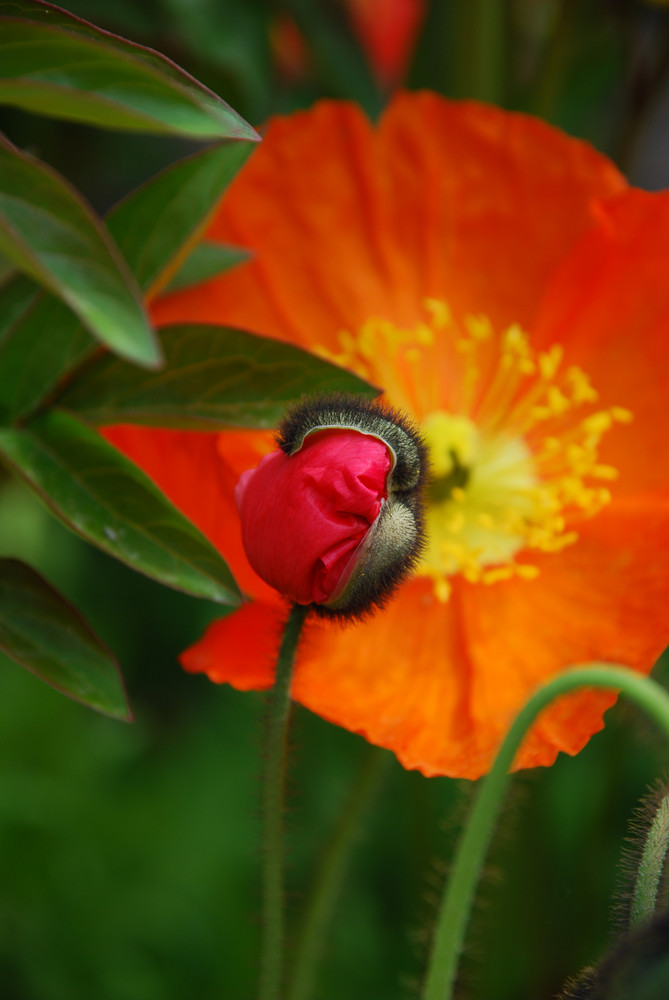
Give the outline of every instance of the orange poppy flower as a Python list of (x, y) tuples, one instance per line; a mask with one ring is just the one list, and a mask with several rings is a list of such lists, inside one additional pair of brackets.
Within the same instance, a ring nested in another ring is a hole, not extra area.
[[(200, 287), (167, 296), (154, 306), (157, 321), (222, 322), (302, 345), (358, 371), (383, 388), (388, 402), (418, 420), (430, 445), (432, 466), (427, 548), (419, 570), (382, 612), (355, 627), (308, 621), (296, 669), (292, 695), (308, 708), (394, 751), (404, 765), (423, 772), (475, 778), (487, 770), (509, 723), (535, 687), (569, 665), (596, 660), (615, 661), (647, 673), (669, 640), (669, 468), (662, 455), (669, 433), (669, 195), (634, 191), (605, 157), (536, 119), (473, 103), (453, 103), (428, 93), (398, 95), (375, 128), (352, 104), (327, 103), (269, 124), (264, 142), (226, 194), (208, 236), (254, 249), (252, 261)], [(108, 430), (109, 437), (140, 464), (221, 550), (254, 602), (213, 625), (183, 657), (185, 667), (244, 689), (270, 686), (283, 608), (275, 593), (254, 574), (244, 556), (232, 494), (237, 477), (272, 447), (269, 434), (252, 431), (206, 434), (123, 427)], [(581, 690), (544, 711), (520, 750), (518, 767), (551, 764), (559, 751), (575, 754), (599, 728), (613, 694)]]

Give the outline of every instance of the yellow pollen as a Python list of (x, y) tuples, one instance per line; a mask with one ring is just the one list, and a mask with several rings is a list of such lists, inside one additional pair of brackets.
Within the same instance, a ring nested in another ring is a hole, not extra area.
[(579, 525), (608, 505), (619, 470), (598, 458), (603, 437), (632, 421), (632, 412), (618, 405), (595, 408), (599, 397), (586, 372), (570, 362), (559, 343), (537, 352), (528, 335), (517, 323), (497, 332), (487, 315), (455, 317), (448, 303), (430, 297), (423, 302), (424, 313), (415, 323), (402, 327), (378, 318), (370, 318), (357, 332), (341, 331), (336, 351), (322, 349), (317, 352), (382, 387), (390, 403), (413, 414), (420, 422), (430, 450), (432, 481), (428, 488), (427, 547), (417, 573), (431, 579), (437, 601), (448, 601), (457, 574), (472, 584), (493, 584), (512, 579), (531, 582), (540, 573), (536, 558), (558, 553), (577, 542)]
[(489, 319), (485, 316), (473, 317), (475, 316), (466, 316), (464, 322), (465, 329), (473, 342), (489, 340), (493, 333), (492, 327)]
[(441, 477), (451, 473), (456, 463), (462, 466), (468, 466), (472, 463), (475, 454), (477, 434), (474, 426), (468, 418), (460, 416), (452, 416), (442, 411), (436, 411), (428, 416), (423, 422), (422, 427), (424, 432), (428, 438), (435, 438), (448, 441), (449, 445), (448, 450), (433, 449), (431, 456), (432, 473), (434, 477)]
[(541, 377), (546, 381), (550, 381), (554, 378), (561, 363), (563, 355), (563, 350), (561, 345), (555, 345), (547, 352), (542, 352), (538, 358)]
[(566, 371), (566, 380), (570, 390), (572, 402), (577, 405), (584, 403), (596, 402), (598, 398), (598, 394), (592, 387), (586, 374), (577, 367), (573, 366)]
[(435, 330), (443, 330), (452, 322), (452, 315), (449, 305), (441, 300), (430, 298), (426, 298), (423, 303), (424, 308), (428, 314), (432, 328)]

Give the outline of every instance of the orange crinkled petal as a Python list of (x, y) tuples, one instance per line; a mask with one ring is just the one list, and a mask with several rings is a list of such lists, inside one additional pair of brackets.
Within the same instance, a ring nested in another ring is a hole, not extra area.
[(623, 406), (633, 413), (633, 424), (603, 440), (599, 458), (619, 470), (612, 502), (622, 495), (669, 487), (669, 466), (655, 458), (665, 452), (669, 434), (669, 258), (669, 192), (649, 193), (630, 189), (623, 194), (606, 201), (599, 207), (599, 224), (581, 239), (550, 281), (532, 329), (535, 343), (546, 346), (555, 343), (563, 344), (570, 363), (575, 363), (588, 373), (599, 395), (597, 407)]
[[(606, 512), (591, 521), (580, 542), (559, 556), (544, 556), (537, 581), (512, 580), (491, 586), (457, 583), (448, 605), (438, 604), (427, 581), (415, 580), (405, 586), (387, 614), (380, 614), (359, 626), (335, 634), (320, 627), (310, 638), (294, 682), (294, 696), (314, 711), (393, 750), (405, 766), (433, 774), (475, 778), (489, 769), (495, 752), (516, 714), (537, 687), (566, 667), (596, 661), (619, 663), (647, 673), (666, 645), (669, 583), (666, 555), (669, 544), (669, 493), (661, 503), (656, 497), (622, 506), (616, 514)], [(575, 754), (602, 725), (602, 713), (616, 698), (605, 691), (582, 691), (561, 700), (544, 713), (519, 754), (517, 767), (551, 764), (559, 751)]]
[[(606, 512), (591, 522), (580, 543), (564, 551), (560, 560), (545, 556), (538, 581), (512, 580), (489, 587), (458, 582), (448, 604), (438, 603), (427, 580), (414, 579), (402, 589), (387, 613), (378, 614), (357, 626), (334, 626), (318, 621), (307, 623), (293, 686), (293, 696), (316, 713), (394, 751), (404, 765), (427, 774), (476, 778), (486, 772), (515, 715), (539, 686), (566, 667), (595, 661), (620, 663), (647, 673), (666, 645), (669, 580), (665, 554), (669, 545), (669, 494), (660, 503), (655, 496), (622, 505), (617, 513)], [(245, 688), (269, 686), (273, 673), (280, 616), (278, 607), (256, 605), (257, 620), (246, 607), (213, 625), (183, 657), (187, 669), (204, 671), (211, 679)], [(602, 725), (603, 712), (615, 702), (615, 693), (585, 689), (565, 697), (544, 711), (520, 750), (516, 767), (551, 765), (559, 751), (575, 755)]]
[[(669, 546), (669, 494), (660, 503), (656, 496), (622, 504), (616, 513), (608, 511), (591, 521), (579, 544), (565, 550), (560, 559), (545, 556), (538, 581), (511, 580), (491, 587), (459, 583), (446, 606), (435, 600), (429, 581), (413, 580), (402, 589), (389, 610), (351, 628), (312, 622), (307, 627), (293, 686), (293, 696), (316, 713), (394, 751), (405, 766), (425, 773), (477, 778), (489, 769), (495, 752), (516, 714), (537, 687), (568, 666), (597, 661), (621, 663), (647, 673), (666, 645), (669, 584), (665, 554)], [(203, 670), (211, 679), (246, 688), (270, 685), (274, 659), (261, 661), (271, 650), (265, 641), (271, 634), (276, 652), (277, 609), (257, 606), (259, 630), (246, 608), (215, 624), (185, 655), (188, 669)], [(559, 751), (576, 754), (602, 725), (602, 713), (616, 700), (613, 692), (584, 690), (563, 698), (545, 711), (528, 737), (516, 761), (517, 768), (551, 764)]]
[(190, 673), (206, 673), (213, 682), (226, 682), (240, 690), (262, 690), (272, 686), (276, 659), (279, 649), (281, 629), (286, 616), (285, 611), (279, 604), (267, 604), (259, 602), (244, 605), (226, 617), (211, 623), (200, 640), (180, 655), (180, 663)]
[(353, 104), (321, 102), (312, 110), (273, 120), (254, 156), (232, 183), (208, 232), (208, 238), (252, 248), (253, 261), (201, 286), (165, 297), (153, 307), (158, 322), (212, 322), (237, 326), (303, 345), (334, 346), (341, 329), (355, 330), (372, 315), (400, 324), (413, 324), (423, 318), (422, 304), (424, 297), (447, 298), (456, 314), (484, 312), (499, 329), (512, 322), (528, 323), (551, 272), (595, 218), (598, 200), (626, 189), (625, 181), (612, 164), (586, 143), (568, 137), (540, 120), (473, 102), (450, 102), (430, 93), (401, 93), (392, 101), (376, 129)]

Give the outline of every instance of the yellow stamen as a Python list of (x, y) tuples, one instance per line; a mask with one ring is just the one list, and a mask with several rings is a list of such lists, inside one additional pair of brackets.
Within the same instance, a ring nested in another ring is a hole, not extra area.
[(443, 301), (431, 298), (426, 298), (423, 303), (424, 307), (428, 313), (431, 325), (434, 330), (443, 330), (451, 323), (452, 319), (451, 311), (449, 305)]
[(620, 405), (593, 409), (599, 395), (579, 366), (565, 364), (564, 351), (559, 343), (539, 352), (532, 348), (528, 334), (516, 323), (497, 333), (486, 315), (471, 315), (457, 321), (448, 303), (432, 298), (424, 300), (425, 317), (409, 329), (372, 317), (355, 335), (345, 330), (339, 336), (339, 352), (319, 352), (383, 387), (390, 402), (413, 412), (421, 422), (430, 450), (433, 482), (429, 489), (428, 542), (419, 573), (433, 580), (435, 599), (447, 602), (457, 573), (470, 583), (492, 584), (511, 579), (531, 581), (540, 573), (531, 556), (558, 553), (578, 541), (578, 525), (610, 503), (611, 493), (602, 483), (613, 484), (619, 476), (616, 467), (598, 461), (602, 437), (633, 420), (631, 412)]

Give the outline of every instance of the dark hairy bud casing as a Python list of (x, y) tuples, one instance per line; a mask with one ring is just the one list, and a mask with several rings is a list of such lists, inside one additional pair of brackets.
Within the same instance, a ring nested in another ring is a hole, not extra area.
[[(240, 479), (238, 501), (247, 556), (260, 576), (298, 603), (310, 603), (319, 615), (343, 619), (357, 618), (382, 605), (417, 564), (424, 544), (423, 491), (427, 474), (427, 449), (415, 425), (383, 403), (343, 394), (307, 399), (291, 409), (278, 429), (277, 442), (284, 458), (272, 458), (274, 469), (260, 466)], [(300, 575), (290, 567), (291, 557), (315, 547), (319, 554)], [(361, 523), (356, 493), (366, 496), (371, 489), (375, 493)], [(324, 588), (314, 583), (324, 575), (323, 564), (336, 566)], [(351, 522), (350, 537), (341, 538), (341, 524)], [(384, 471), (379, 473), (379, 454), (383, 455)], [(344, 553), (336, 564), (332, 553)], [(363, 464), (369, 451), (370, 470)], [(317, 510), (321, 520), (314, 521), (312, 511)], [(329, 538), (331, 524), (337, 533)], [(282, 559), (275, 557), (281, 548)], [(340, 459), (339, 444), (344, 450)]]

